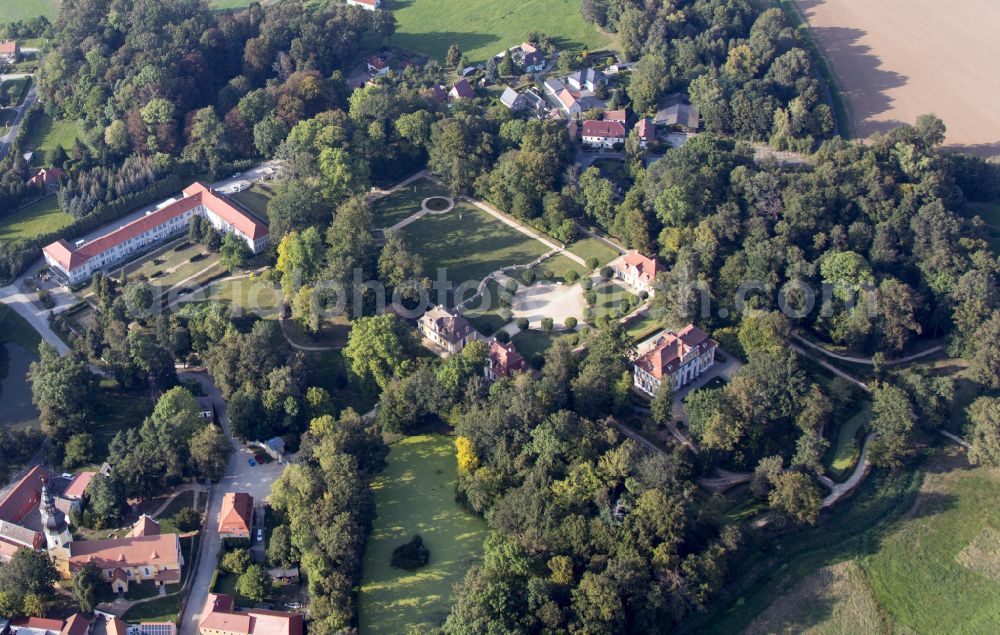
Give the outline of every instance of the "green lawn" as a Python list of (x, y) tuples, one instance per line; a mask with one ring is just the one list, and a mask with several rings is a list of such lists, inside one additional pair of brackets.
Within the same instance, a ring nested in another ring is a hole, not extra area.
[(859, 456), (860, 451), (858, 439), (858, 431), (869, 423), (872, 415), (871, 404), (870, 400), (865, 400), (858, 411), (844, 422), (838, 431), (836, 443), (831, 449), (830, 453), (829, 470), (831, 477), (838, 479), (844, 476), (852, 469)]
[(37, 354), (41, 338), (37, 331), (22, 317), (7, 305), (0, 301), (0, 343), (11, 342), (19, 345), (27, 350)]
[(31, 238), (59, 230), (73, 223), (73, 217), (59, 208), (56, 196), (50, 196), (23, 207), (11, 214), (0, 217), (0, 239)]
[(569, 251), (586, 261), (592, 257), (597, 258), (600, 266), (606, 265), (620, 255), (619, 252), (597, 239), (590, 237), (585, 237), (571, 243), (568, 247)]
[(459, 285), (469, 281), (479, 282), (490, 273), (506, 266), (528, 263), (548, 251), (546, 246), (498, 220), (487, 213), (467, 203), (458, 203), (454, 210), (445, 214), (426, 216), (402, 229), (402, 233), (409, 246), (424, 259), (425, 271), (435, 280), (438, 268), (445, 268), (449, 282)]
[(394, 12), (398, 25), (391, 44), (419, 51), (442, 61), (450, 44), (456, 43), (471, 62), (481, 62), (507, 48), (521, 43), (530, 31), (542, 31), (555, 39), (559, 49), (581, 49), (585, 46), (594, 51), (611, 46), (612, 40), (582, 19), (579, 0), (394, 0)]
[(211, 0), (211, 4), (214, 8), (223, 10), (244, 8), (250, 5), (255, 0)]
[(17, 116), (17, 111), (14, 109), (6, 109), (0, 106), (0, 124), (3, 128), (0, 131), (6, 134), (8, 126), (13, 123)]
[(585, 266), (579, 264), (561, 253), (556, 255), (548, 259), (537, 265), (532, 269), (537, 279), (542, 279), (568, 283), (566, 276), (571, 271), (576, 272), (577, 280), (589, 272)]
[(421, 210), (421, 204), (424, 199), (435, 196), (449, 196), (446, 189), (427, 179), (421, 178), (396, 191), (389, 195), (374, 201), (371, 206), (374, 224), (378, 228), (389, 227), (405, 219)]
[(205, 269), (213, 265), (218, 261), (218, 257), (201, 244), (180, 240), (164, 250), (157, 250), (148, 256), (136, 260), (112, 272), (119, 276), (122, 270), (127, 274), (129, 281), (142, 277), (147, 279), (156, 292), (162, 292)]
[(33, 151), (32, 167), (48, 167), (51, 155), (57, 146), (61, 146), (67, 151), (71, 150), (76, 140), (84, 138), (79, 122), (72, 120), (53, 120), (50, 115), (43, 113), (38, 117), (37, 122), (28, 133), (24, 145), (25, 149)]
[(623, 303), (628, 301), (630, 311), (636, 307), (639, 301), (638, 296), (632, 294), (622, 285), (617, 282), (609, 280), (595, 284), (592, 290), (597, 293), (597, 302), (593, 309), (594, 319), (604, 316), (619, 318), (625, 315)]
[(21, 104), (29, 88), (32, 78), (30, 77), (21, 77), (23, 78), (12, 79), (4, 81), (0, 86), (8, 91), (8, 101), (5, 105), (11, 108), (15, 108)]
[(643, 341), (662, 330), (661, 324), (651, 317), (647, 316), (642, 316), (628, 323), (625, 331), (631, 336), (636, 343)]
[(468, 311), (464, 315), (477, 330), (486, 335), (492, 335), (509, 322), (499, 315), (501, 308), (501, 295), (505, 293), (495, 281), (491, 280), (487, 285), (486, 291), (488, 295), (489, 305), (485, 301), (485, 297), (470, 303), (467, 307)]
[(39, 15), (43, 15), (53, 21), (58, 12), (58, 4), (57, 0), (0, 0), (0, 22), (10, 22), (18, 20), (23, 20), (35, 17)]
[(222, 302), (230, 305), (234, 312), (238, 308), (245, 312), (264, 318), (277, 317), (276, 309), (281, 305), (282, 296), (280, 288), (260, 279), (252, 280), (248, 278), (222, 281), (211, 284), (204, 293), (199, 293), (192, 297), (197, 301), (204, 300)]
[(254, 183), (250, 189), (245, 190), (227, 195), (229, 198), (233, 199), (263, 221), (267, 221), (268, 217), (268, 205), (274, 194), (273, 190), (268, 186), (258, 183)]
[(512, 339), (516, 349), (524, 358), (530, 362), (535, 355), (544, 355), (548, 348), (558, 339), (565, 337), (571, 337), (573, 334), (566, 332), (555, 332), (547, 334), (541, 331), (535, 330), (526, 330), (516, 334)]
[[(364, 575), (358, 598), (359, 631), (363, 633), (405, 633), (417, 626), (432, 627), (440, 625), (450, 609), (454, 594), (453, 587), (462, 581), (467, 570), (481, 558), (482, 544), (488, 532), (485, 521), (467, 512), (454, 500), (457, 475), (455, 452), (452, 438), (444, 435), (422, 435), (405, 438), (391, 446), (387, 469), (372, 485), (376, 495), (377, 516), (364, 558)], [(420, 534), (430, 553), (429, 564), (412, 573), (390, 567), (392, 550), (409, 540), (415, 534)]]

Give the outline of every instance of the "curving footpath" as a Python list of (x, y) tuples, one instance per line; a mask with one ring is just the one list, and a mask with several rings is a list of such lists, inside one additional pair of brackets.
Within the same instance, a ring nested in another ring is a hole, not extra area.
[[(830, 351), (819, 345), (796, 333), (792, 333), (792, 337), (806, 346), (828, 357), (842, 361), (847, 362), (864, 365), (874, 365), (871, 358), (858, 357), (843, 355)], [(943, 350), (943, 345), (936, 345), (925, 350), (905, 357), (885, 360), (883, 365), (896, 365), (910, 362)]]

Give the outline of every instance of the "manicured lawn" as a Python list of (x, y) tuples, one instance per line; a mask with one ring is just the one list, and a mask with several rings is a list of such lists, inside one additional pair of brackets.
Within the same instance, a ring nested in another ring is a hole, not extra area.
[(635, 342), (642, 342), (661, 330), (662, 326), (654, 318), (647, 316), (641, 316), (628, 324), (625, 331), (632, 337)]
[(231, 9), (244, 8), (250, 5), (253, 0), (211, 0), (211, 5), (217, 9)]
[(50, 196), (23, 207), (11, 214), (0, 217), (0, 239), (31, 238), (59, 230), (71, 224), (74, 220), (72, 216), (62, 211), (58, 205), (57, 197)]
[(629, 302), (629, 312), (637, 305), (639, 298), (628, 291), (625, 287), (614, 281), (605, 281), (594, 285), (593, 289), (597, 294), (597, 302), (593, 309), (594, 319), (604, 316), (619, 318), (625, 316), (623, 302)]
[(597, 258), (600, 266), (606, 265), (620, 255), (616, 250), (608, 246), (599, 240), (588, 236), (573, 242), (568, 246), (568, 250), (586, 261), (592, 257)]
[(511, 339), (517, 350), (524, 358), (530, 362), (535, 355), (543, 355), (547, 350), (557, 339), (565, 337), (571, 337), (572, 334), (565, 332), (555, 332), (547, 334), (541, 331), (533, 330), (520, 331)]
[[(390, 446), (387, 470), (372, 483), (376, 498), (377, 516), (364, 558), (364, 575), (358, 598), (359, 631), (365, 633), (406, 633), (418, 625), (439, 626), (450, 609), (454, 593), (453, 587), (462, 581), (467, 570), (481, 559), (482, 544), (488, 532), (485, 521), (467, 512), (454, 499), (457, 480), (457, 470), (453, 438), (442, 435), (420, 435), (406, 438)], [(429, 564), (413, 572), (393, 568), (389, 563), (393, 549), (410, 540), (414, 534), (420, 534), (430, 553)]]
[(67, 152), (72, 149), (75, 140), (82, 137), (82, 133), (79, 123), (73, 120), (53, 120), (48, 114), (44, 113), (38, 117), (37, 122), (28, 133), (24, 145), (25, 149), (33, 151), (32, 167), (45, 167), (49, 165), (51, 154), (57, 146), (62, 146)]
[(19, 345), (27, 350), (37, 354), (41, 338), (37, 331), (22, 317), (7, 305), (0, 301), (0, 343), (11, 342)]
[(487, 305), (485, 296), (478, 301), (471, 302), (467, 307), (469, 311), (463, 314), (473, 325), (477, 330), (486, 335), (492, 335), (509, 321), (499, 315), (501, 308), (501, 295), (505, 293), (494, 280), (487, 283), (486, 293), (490, 302)]
[(371, 204), (374, 226), (380, 228), (389, 227), (404, 220), (422, 209), (421, 204), (424, 199), (436, 196), (449, 196), (446, 189), (427, 179), (422, 178), (416, 180), (387, 196), (376, 200)]
[(537, 279), (542, 279), (568, 283), (566, 276), (571, 271), (575, 272), (578, 279), (589, 272), (585, 266), (581, 265), (564, 255), (560, 254), (556, 255), (535, 266), (532, 270), (535, 274)]
[(861, 403), (860, 409), (840, 426), (835, 444), (831, 449), (830, 454), (829, 469), (831, 477), (838, 479), (846, 475), (854, 466), (859, 456), (860, 451), (858, 439), (858, 431), (870, 422), (872, 414), (871, 403), (868, 399)]
[(268, 186), (258, 183), (254, 183), (251, 188), (238, 192), (227, 195), (229, 198), (233, 199), (263, 221), (268, 220), (268, 205), (274, 194), (273, 190)]
[(239, 279), (220, 281), (212, 284), (202, 293), (195, 294), (194, 299), (222, 302), (228, 304), (235, 313), (237, 307), (244, 312), (266, 318), (277, 316), (276, 311), (281, 304), (282, 296), (281, 288), (261, 279), (240, 278)]
[(425, 271), (436, 280), (438, 268), (444, 268), (449, 282), (459, 285), (468, 282), (478, 283), (490, 273), (506, 266), (530, 262), (547, 251), (546, 246), (498, 220), (484, 211), (465, 203), (459, 203), (454, 210), (445, 214), (426, 216), (402, 229), (402, 233), (409, 246), (424, 259)]
[(3, 128), (0, 132), (6, 134), (8, 126), (13, 123), (17, 116), (17, 111), (13, 109), (5, 109), (0, 106), (0, 124)]
[(53, 20), (58, 12), (58, 4), (57, 0), (0, 0), (0, 22), (8, 22), (29, 19), (41, 15)]
[(130, 280), (144, 277), (159, 292), (163, 292), (180, 282), (217, 262), (219, 257), (200, 244), (181, 240), (165, 250), (158, 250), (148, 257), (133, 261), (121, 269), (112, 272), (118, 276), (123, 269)]
[(559, 49), (581, 49), (586, 45), (592, 52), (606, 47), (611, 43), (610, 37), (600, 34), (594, 26), (584, 22), (580, 12), (580, 0), (415, 0), (396, 0), (394, 12), (398, 25), (391, 44), (425, 53), (440, 60), (444, 58), (450, 44), (456, 43), (472, 62), (481, 62), (510, 46), (520, 44), (530, 31), (542, 31), (555, 39)]

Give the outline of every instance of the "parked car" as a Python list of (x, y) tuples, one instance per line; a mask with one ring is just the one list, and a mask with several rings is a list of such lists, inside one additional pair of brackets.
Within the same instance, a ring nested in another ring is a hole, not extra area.
[(64, 473), (60, 476), (65, 479), (68, 480), (72, 480), (74, 477), (74, 475), (70, 473)]
[(257, 541), (262, 543), (263, 539), (263, 533), (262, 529), (258, 529), (257, 532)]

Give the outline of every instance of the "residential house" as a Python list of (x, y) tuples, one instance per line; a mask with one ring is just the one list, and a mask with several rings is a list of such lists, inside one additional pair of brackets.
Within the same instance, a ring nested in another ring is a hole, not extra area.
[(618, 144), (623, 144), (625, 140), (625, 130), (624, 125), (616, 121), (609, 121), (587, 120), (583, 122), (582, 131), (582, 140), (583, 144), (591, 148), (602, 149), (612, 149)]
[(526, 73), (534, 73), (543, 71), (546, 65), (546, 61), (543, 53), (530, 43), (525, 42), (520, 45), (519, 49), (521, 54), (518, 60)]
[(451, 354), (455, 354), (461, 351), (466, 344), (479, 338), (479, 334), (466, 319), (455, 311), (439, 305), (425, 312), (418, 321), (418, 327), (422, 334), (429, 340)]
[(199, 417), (207, 420), (214, 421), (215, 415), (215, 409), (213, 400), (209, 397), (206, 396), (196, 397), (199, 413)]
[(381, 8), (382, 0), (345, 0), (347, 5), (359, 7), (363, 9), (372, 11)]
[(524, 96), (518, 93), (513, 89), (507, 86), (500, 98), (500, 102), (509, 109), (514, 111), (523, 110), (526, 106), (526, 101)]
[(200, 635), (304, 635), (303, 619), (301, 614), (258, 609), (236, 610), (235, 599), (232, 595), (216, 594), (207, 594), (198, 631)]
[[(108, 582), (116, 593), (126, 592), (133, 583), (151, 581), (157, 586), (180, 583), (181, 577), (181, 568), (184, 562), (177, 533), (77, 542), (71, 542), (69, 546), (68, 573), (73, 574), (87, 564), (94, 564), (101, 572), (102, 579)], [(61, 564), (57, 558), (57, 567)]]
[(42, 498), (45, 481), (48, 477), (48, 473), (42, 466), (35, 466), (24, 475), (7, 493), (0, 501), (0, 562), (9, 561), (18, 550), (24, 548), (37, 550), (45, 547), (45, 538), (42, 533), (24, 525), (29, 515), (37, 509)]
[(280, 463), (282, 462), (285, 454), (285, 446), (283, 438), (279, 436), (276, 436), (259, 445), (269, 456)]
[(252, 216), (233, 205), (222, 195), (197, 182), (183, 190), (183, 199), (169, 201), (139, 218), (88, 242), (79, 241), (73, 246), (63, 238), (42, 248), (44, 258), (54, 272), (72, 285), (89, 279), (94, 272), (116, 264), (140, 252), (186, 231), (191, 217), (202, 216), (218, 231), (236, 234), (246, 242), (253, 253), (261, 252), (267, 243), (269, 228)]
[(610, 121), (617, 122), (626, 126), (627, 116), (626, 110), (622, 109), (620, 110), (607, 110), (602, 117), (603, 121)]
[(630, 71), (635, 67), (636, 63), (634, 62), (627, 63), (619, 63), (613, 64), (607, 67), (604, 71), (605, 75), (610, 75), (622, 73)]
[(685, 103), (676, 103), (662, 107), (658, 110), (653, 121), (657, 125), (662, 125), (678, 131), (687, 132), (694, 132), (698, 130), (700, 126), (700, 115), (698, 110), (695, 106)]
[(690, 324), (676, 334), (668, 331), (663, 332), (652, 349), (634, 362), (634, 385), (648, 395), (655, 396), (662, 382), (668, 380), (671, 390), (677, 390), (686, 385), (699, 376), (714, 364), (715, 351), (718, 345), (705, 332)]
[(491, 341), (489, 348), (484, 373), (486, 379), (492, 382), (504, 377), (509, 377), (518, 372), (523, 372), (529, 369), (528, 364), (518, 352), (512, 343), (502, 344), (496, 341)]
[[(73, 614), (65, 623), (59, 635), (129, 635), (130, 632), (125, 622), (117, 617), (106, 613), (96, 612), (90, 619), (79, 613)], [(176, 631), (161, 630), (157, 635), (175, 635)], [(132, 634), (137, 635), (145, 634), (140, 628), (133, 627)], [(149, 634), (153, 631), (144, 631)]]
[(543, 84), (545, 91), (551, 95), (554, 99), (558, 97), (558, 94), (565, 90), (566, 88), (565, 84), (558, 79), (552, 78), (544, 80)]
[(82, 512), (82, 501), (87, 489), (97, 473), (96, 471), (84, 471), (75, 475), (63, 492), (60, 498), (70, 502), (70, 507), (78, 513)]
[(573, 93), (566, 89), (563, 89), (557, 96), (558, 103), (563, 110), (570, 116), (582, 113), (584, 109), (583, 106)]
[(461, 79), (453, 85), (452, 89), (449, 92), (449, 98), (453, 101), (472, 99), (475, 95), (474, 90), (466, 79)]
[(538, 114), (542, 114), (548, 110), (548, 105), (544, 98), (533, 90), (529, 89), (521, 94), (525, 101), (526, 107)]
[(566, 78), (567, 85), (573, 90), (593, 92), (597, 90), (597, 86), (604, 82), (604, 76), (602, 72), (588, 67), (580, 70), (572, 74)]
[(636, 124), (634, 128), (635, 129), (640, 141), (640, 147), (644, 149), (647, 148), (648, 144), (656, 139), (655, 125), (649, 117), (642, 117)]
[(17, 63), (20, 59), (20, 48), (17, 41), (6, 40), (1, 42), (0, 43), (0, 63), (5, 63), (12, 64)]
[(27, 182), (28, 187), (36, 189), (46, 195), (52, 195), (56, 193), (60, 184), (66, 177), (66, 173), (61, 168), (55, 167), (47, 169), (43, 168)]
[(371, 75), (376, 76), (386, 75), (391, 69), (384, 57), (373, 55), (367, 58), (366, 64), (368, 71)]
[(224, 539), (250, 539), (253, 526), (253, 498), (249, 494), (240, 492), (227, 492), (223, 498), (218, 530), (219, 536)]
[(436, 84), (429, 89), (421, 92), (427, 99), (436, 103), (441, 103), (447, 101), (448, 97), (448, 91), (446, 87), (440, 84)]
[(629, 251), (626, 255), (620, 258), (613, 266), (614, 276), (622, 280), (627, 284), (640, 291), (644, 291), (650, 295), (654, 295), (654, 283), (658, 269), (656, 261), (635, 251)]

